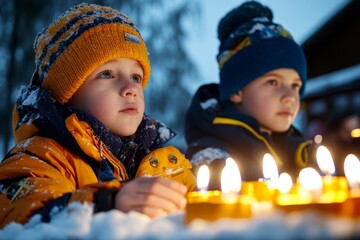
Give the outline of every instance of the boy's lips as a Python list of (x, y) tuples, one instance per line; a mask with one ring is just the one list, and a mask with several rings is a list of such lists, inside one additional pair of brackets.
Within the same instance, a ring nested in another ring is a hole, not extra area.
[(292, 118), (293, 114), (292, 115), (291, 111), (279, 111), (281, 112), (277, 112), (277, 115), (283, 116), (287, 116), (287, 117), (291, 116)]
[(125, 113), (131, 115), (136, 115), (138, 113), (138, 109), (136, 105), (134, 104), (127, 104), (124, 108), (120, 110), (120, 112)]

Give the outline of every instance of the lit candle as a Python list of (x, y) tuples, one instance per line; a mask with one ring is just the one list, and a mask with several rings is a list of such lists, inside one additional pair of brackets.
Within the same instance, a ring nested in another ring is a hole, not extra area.
[(222, 171), (221, 180), (222, 191), (206, 191), (208, 185), (210, 173), (206, 165), (200, 167), (197, 177), (198, 191), (190, 192), (187, 196), (186, 218), (185, 219), (186, 223), (190, 223), (193, 219), (201, 219), (209, 221), (213, 221), (222, 218), (247, 218), (251, 216), (251, 200), (248, 198), (243, 196), (239, 196), (239, 192), (241, 188), (241, 178), (239, 170), (234, 160), (229, 157), (226, 161), (226, 165)]
[(318, 172), (314, 169), (310, 167), (309, 167), (302, 169), (299, 174), (299, 182), (302, 188), (304, 189), (311, 194), (313, 199), (318, 199), (320, 196), (322, 192), (323, 185), (321, 177)]
[(274, 195), (274, 191), (277, 187), (278, 181), (278, 170), (274, 159), (271, 155), (267, 153), (268, 154), (264, 154), (263, 161), (263, 178), (261, 178), (257, 181), (251, 181), (243, 182), (242, 186), (241, 195), (245, 195), (250, 197), (254, 199), (258, 202), (271, 202)]
[(209, 168), (205, 165), (203, 165), (199, 168), (198, 172), (197, 185), (198, 191), (205, 193), (207, 190), (209, 184), (210, 176)]
[(227, 160), (226, 158), (226, 164), (222, 172), (221, 177), (221, 188), (223, 193), (233, 193), (237, 194), (240, 192), (241, 186), (241, 176), (238, 167), (235, 162), (232, 158), (228, 158)]
[(235, 202), (239, 193), (241, 189), (241, 176), (238, 167), (235, 162), (232, 158), (227, 158), (226, 160), (226, 164), (222, 171), (221, 176), (221, 188), (223, 195), (223, 199), (228, 202)]
[(293, 185), (292, 179), (288, 173), (281, 173), (279, 177), (278, 184), (278, 188), (279, 192), (283, 194), (287, 194), (291, 189)]
[(360, 215), (360, 188), (359, 190), (360, 184), (360, 163), (358, 158), (353, 154), (349, 154), (345, 159), (344, 164), (344, 169), (345, 175), (349, 185), (350, 189), (349, 195), (343, 206), (342, 211), (342, 215), (346, 217), (354, 218), (358, 218)]
[(316, 153), (317, 162), (320, 169), (325, 175), (330, 177), (332, 175), (335, 173), (335, 167), (332, 156), (329, 150), (324, 146), (319, 146)]
[[(300, 171), (297, 185), (293, 185), (293, 181), (289, 174), (285, 173), (282, 173), (279, 178), (277, 195), (275, 199), (275, 205), (282, 207), (285, 207), (286, 210), (297, 210), (300, 205), (305, 205), (310, 204), (314, 202), (314, 195), (316, 199), (321, 193), (322, 185), (322, 181), (320, 176), (314, 169), (310, 168), (306, 168)], [(314, 185), (311, 183), (314, 182)]]
[(322, 173), (326, 175), (323, 178), (323, 193), (322, 198), (324, 198), (331, 202), (339, 201), (343, 201), (347, 196), (348, 187), (346, 179), (344, 177), (332, 176), (335, 172), (335, 167), (333, 159), (329, 150), (324, 146), (319, 146), (317, 150), (317, 155), (316, 153), (317, 161), (318, 165)]
[(278, 169), (276, 163), (274, 159), (271, 154), (266, 153), (263, 158), (263, 172), (264, 178), (267, 183), (269, 188), (272, 189), (276, 189), (278, 186), (278, 182), (279, 176)]
[(279, 177), (278, 184), (278, 188), (277, 193), (275, 199), (275, 205), (282, 206), (291, 206), (303, 204), (308, 204), (312, 202), (312, 198), (310, 194), (302, 188), (293, 184), (293, 181), (291, 177), (288, 173), (281, 173)]
[(327, 197), (322, 194), (322, 189), (323, 185), (321, 176), (315, 169), (307, 167), (301, 170), (298, 180), (298, 184), (294, 186), (287, 193), (284, 189), (280, 192), (280, 189), (286, 188), (282, 185), (287, 185), (291, 182), (291, 178), (286, 176), (287, 175), (279, 177), (279, 194), (275, 202), (275, 207), (276, 207), (287, 212), (300, 211), (305, 211), (309, 210), (316, 211), (326, 214), (339, 216), (344, 214), (342, 214), (346, 198), (336, 201)]
[(353, 154), (349, 154), (345, 159), (344, 164), (344, 170), (346, 178), (351, 189), (355, 191), (360, 191), (360, 163), (358, 158)]

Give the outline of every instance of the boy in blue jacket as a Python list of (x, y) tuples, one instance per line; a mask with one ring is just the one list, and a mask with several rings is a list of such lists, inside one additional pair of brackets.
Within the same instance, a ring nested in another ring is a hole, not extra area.
[(245, 3), (229, 12), (218, 24), (218, 37), (220, 41), (219, 52), (217, 56), (220, 72), (220, 83), (201, 86), (196, 93), (187, 112), (185, 127), (185, 137), (188, 144), (187, 156), (195, 167), (205, 163), (212, 167), (212, 188), (219, 188), (220, 173), (226, 157), (230, 156), (237, 161), (240, 168), (242, 179), (247, 180), (256, 180), (263, 177), (262, 168), (262, 160), (265, 153), (270, 153), (274, 158), (280, 171), (286, 171), (296, 177), (300, 169), (309, 164), (309, 155), (313, 148), (312, 141), (305, 140), (299, 131), (294, 128), (292, 124), (299, 111), (300, 105), (300, 98), (304, 91), (306, 80), (306, 60), (302, 49), (292, 38), (291, 34), (280, 25), (272, 21), (273, 17), (271, 10), (257, 2), (253, 1)]

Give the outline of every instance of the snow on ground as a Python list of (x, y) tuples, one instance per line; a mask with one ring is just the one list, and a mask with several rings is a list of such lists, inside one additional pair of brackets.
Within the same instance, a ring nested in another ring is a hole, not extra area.
[(249, 239), (342, 239), (350, 237), (360, 238), (360, 219), (356, 220), (344, 219), (322, 216), (315, 212), (294, 213), (286, 215), (281, 212), (274, 212), (249, 219), (222, 219), (211, 223), (200, 220), (195, 220), (189, 225), (184, 224), (184, 212), (153, 220), (137, 212), (131, 212), (127, 214), (115, 210), (101, 213), (93, 214), (93, 207), (89, 204), (72, 203), (65, 209), (55, 215), (50, 223), (39, 223), (39, 216), (34, 216), (28, 224), (23, 225), (11, 223), (0, 231), (0, 239), (12, 239), (10, 240), (23, 239), (232, 239), (236, 238)]

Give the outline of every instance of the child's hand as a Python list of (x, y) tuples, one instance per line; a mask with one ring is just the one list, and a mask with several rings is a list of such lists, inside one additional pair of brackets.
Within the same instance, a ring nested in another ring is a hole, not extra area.
[(185, 195), (187, 191), (186, 187), (180, 183), (166, 178), (158, 177), (141, 177), (131, 181), (124, 185), (116, 195), (115, 200), (115, 208), (123, 212), (127, 212), (134, 210), (149, 216), (149, 217), (153, 218), (166, 215), (180, 210), (184, 208), (186, 203)]

